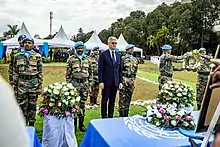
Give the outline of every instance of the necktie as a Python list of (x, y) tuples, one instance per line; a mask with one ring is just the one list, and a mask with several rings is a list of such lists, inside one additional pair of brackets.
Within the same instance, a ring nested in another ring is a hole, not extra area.
[(115, 60), (115, 55), (113, 50), (112, 53), (112, 60), (114, 65), (116, 61)]

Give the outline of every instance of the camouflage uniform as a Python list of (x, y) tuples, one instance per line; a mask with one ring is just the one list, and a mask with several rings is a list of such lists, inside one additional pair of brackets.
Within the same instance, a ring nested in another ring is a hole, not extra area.
[[(204, 92), (205, 94), (205, 90), (207, 83), (209, 74), (211, 69), (210, 66), (211, 63), (205, 59), (203, 58), (201, 58), (200, 61), (200, 66), (198, 68), (197, 73), (198, 73), (197, 77), (196, 92), (196, 93), (197, 109), (199, 110), (200, 109), (203, 98)], [(210, 58), (212, 57), (208, 56), (206, 57)]]
[(173, 65), (173, 61), (184, 60), (182, 59), (186, 58), (187, 54), (185, 54), (182, 56), (175, 56), (168, 54), (163, 54), (163, 56), (162, 54), (160, 58), (159, 71), (160, 72), (159, 75), (158, 79), (159, 85), (159, 90), (161, 90), (162, 86), (169, 81), (172, 81), (173, 71), (180, 71), (183, 69), (181, 68), (176, 67)]
[(99, 55), (92, 54), (90, 58), (91, 60), (92, 67), (93, 73), (93, 86), (91, 87), (90, 100), (90, 104), (97, 104), (97, 100), (99, 91), (99, 87), (98, 74), (98, 63)]
[(18, 47), (20, 48), (13, 48), (10, 55), (9, 69), (8, 73), (9, 71), (9, 82), (12, 87), (13, 85), (13, 62), (15, 54), (19, 53), (19, 52), (24, 50), (23, 47)]
[(136, 75), (138, 68), (138, 60), (134, 57), (131, 55), (127, 54), (124, 56), (122, 56), (123, 72), (123, 87), (119, 92), (119, 113), (120, 117), (127, 117), (129, 112), (130, 103), (132, 98), (132, 96), (135, 86), (134, 86)]
[[(87, 101), (89, 87), (90, 87), (93, 80), (92, 68), (91, 63), (88, 56), (84, 55), (81, 60), (77, 55), (72, 55), (74, 56), (70, 56), (67, 62), (66, 77), (66, 82), (68, 83), (72, 83), (74, 87), (76, 87), (78, 91), (81, 98), (80, 101), (79, 107), (81, 108), (82, 112), (78, 114), (79, 120), (79, 128), (84, 127), (83, 122), (84, 122), (85, 110), (85, 105), (86, 99)], [(75, 121), (75, 128), (76, 126), (76, 119)]]
[(27, 123), (31, 126), (33, 126), (36, 120), (35, 118), (36, 114), (36, 107), (38, 95), (42, 87), (43, 78), (42, 71), (42, 56), (34, 51), (35, 50), (30, 50), (30, 54), (29, 57), (26, 57), (25, 52), (21, 52), (17, 53), (14, 57), (13, 66), (13, 82), (17, 100), (22, 110)]

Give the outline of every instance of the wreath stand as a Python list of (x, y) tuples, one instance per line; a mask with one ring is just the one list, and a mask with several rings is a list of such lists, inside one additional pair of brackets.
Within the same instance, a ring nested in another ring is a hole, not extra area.
[(197, 140), (201, 140), (203, 141), (201, 145), (201, 147), (209, 147), (211, 143), (209, 141), (210, 137), (213, 135), (215, 126), (216, 126), (217, 122), (219, 118), (220, 112), (220, 102), (219, 102), (216, 110), (213, 116), (209, 126), (207, 132), (203, 133), (195, 133), (195, 130), (187, 130), (180, 128), (179, 127), (179, 132), (185, 136), (189, 137), (189, 140), (193, 147), (196, 146), (194, 147), (199, 147), (193, 139)]

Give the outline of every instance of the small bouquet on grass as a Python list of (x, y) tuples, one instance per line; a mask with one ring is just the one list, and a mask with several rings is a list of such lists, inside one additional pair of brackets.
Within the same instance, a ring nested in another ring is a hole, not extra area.
[(192, 87), (182, 83), (178, 83), (170, 81), (166, 83), (165, 83), (162, 88), (157, 98), (157, 102), (161, 104), (171, 104), (179, 108), (180, 107), (192, 107), (194, 103), (195, 97), (195, 92), (194, 92)]
[(43, 97), (44, 98), (39, 107), (39, 110), (40, 116), (48, 115), (52, 115), (61, 117), (72, 116), (76, 114), (79, 110), (78, 104), (80, 100), (80, 98), (76, 89), (71, 83), (59, 82), (52, 84), (47, 87), (44, 88)]
[(191, 112), (188, 112), (183, 109), (177, 109), (175, 106), (171, 105), (165, 105), (155, 104), (153, 105), (148, 105), (145, 113), (144, 116), (148, 122), (156, 126), (161, 127), (169, 128), (173, 129), (181, 127), (187, 129), (193, 129), (195, 128), (195, 124), (193, 116), (192, 117)]

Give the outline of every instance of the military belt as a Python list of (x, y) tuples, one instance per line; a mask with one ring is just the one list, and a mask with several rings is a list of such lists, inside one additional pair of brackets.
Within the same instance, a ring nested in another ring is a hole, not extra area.
[(123, 74), (124, 77), (128, 78), (132, 78), (132, 75), (127, 74)]
[(22, 75), (18, 77), (24, 80), (29, 80), (34, 79), (39, 77), (36, 75)]
[(174, 75), (170, 74), (161, 74), (161, 76), (173, 77), (172, 76)]
[(211, 73), (207, 72), (198, 72), (198, 74), (203, 75), (209, 75)]
[(88, 81), (88, 78), (83, 78), (85, 79), (73, 79), (73, 81), (79, 83), (83, 83)]

